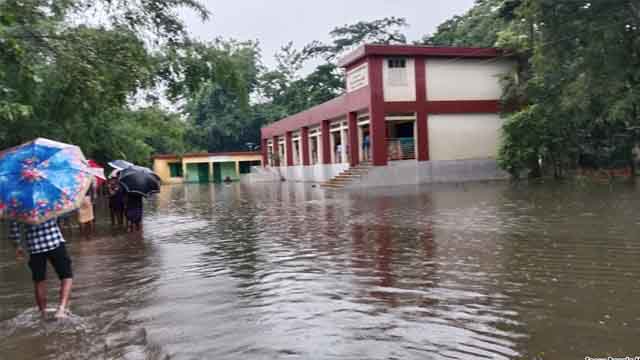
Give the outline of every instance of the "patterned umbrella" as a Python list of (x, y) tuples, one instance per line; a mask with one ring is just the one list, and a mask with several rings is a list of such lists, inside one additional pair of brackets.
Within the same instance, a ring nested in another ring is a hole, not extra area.
[(40, 138), (0, 153), (0, 218), (18, 221), (29, 224), (39, 224), (74, 210), (79, 207), (92, 181), (93, 175), (82, 152), (79, 147), (50, 140)]

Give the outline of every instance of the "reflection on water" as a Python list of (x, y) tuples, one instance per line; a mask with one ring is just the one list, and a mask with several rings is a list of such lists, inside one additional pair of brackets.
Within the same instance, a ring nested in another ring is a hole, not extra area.
[[(640, 294), (637, 190), (632, 186), (573, 188), (567, 185), (516, 186), (502, 183), (388, 189), (358, 193), (327, 192), (299, 184), (166, 186), (149, 207), (143, 234), (128, 235), (110, 229), (108, 223), (99, 223), (97, 235), (89, 241), (71, 237), (69, 243), (76, 274), (71, 318), (61, 322), (40, 320), (32, 306), (30, 275), (24, 263), (16, 263), (8, 241), (0, 244), (0, 358), (14, 359), (442, 359), (575, 359), (587, 356), (640, 355), (635, 339), (640, 322), (640, 306), (635, 298)], [(56, 281), (50, 280), (50, 299), (56, 299)]]

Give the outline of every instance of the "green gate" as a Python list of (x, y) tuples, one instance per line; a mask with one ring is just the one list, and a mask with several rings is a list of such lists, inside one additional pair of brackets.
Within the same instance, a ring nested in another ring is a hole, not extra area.
[(187, 172), (186, 181), (193, 183), (205, 183), (209, 182), (209, 163), (198, 163), (196, 164), (187, 164)]
[(221, 173), (220, 163), (213, 163), (213, 181), (217, 183), (218, 183), (222, 182), (222, 178)]

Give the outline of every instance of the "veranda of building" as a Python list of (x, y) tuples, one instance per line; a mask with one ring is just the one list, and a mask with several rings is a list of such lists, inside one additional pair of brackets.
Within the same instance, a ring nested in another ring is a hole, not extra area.
[(383, 45), (365, 45), (343, 59), (340, 64), (346, 71), (346, 85), (345, 94), (327, 102), (264, 127), (261, 132), (263, 165), (277, 169), (282, 176), (290, 180), (323, 182), (335, 176), (347, 168), (365, 162), (373, 164), (373, 170), (361, 184), (365, 185), (382, 185), (424, 183), (429, 182), (503, 178), (507, 175), (498, 168), (496, 160), (501, 134), (502, 120), (499, 115), (499, 100), (502, 94), (501, 77), (515, 69), (515, 62), (497, 49)]
[(243, 174), (249, 174), (252, 166), (262, 166), (262, 156), (260, 152), (228, 152), (224, 153), (193, 153), (180, 156), (176, 155), (157, 155), (153, 157), (153, 169), (160, 177), (164, 184), (221, 182), (228, 178), (229, 180), (234, 181), (240, 180)]

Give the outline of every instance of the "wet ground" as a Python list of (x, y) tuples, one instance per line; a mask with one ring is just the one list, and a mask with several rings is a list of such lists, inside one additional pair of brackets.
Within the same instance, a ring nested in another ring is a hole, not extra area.
[[(504, 183), (382, 189), (366, 192), (328, 192), (307, 186), (286, 183), (261, 185), (169, 186), (147, 206), (144, 233), (134, 235), (111, 229), (101, 208), (97, 232), (92, 240), (83, 240), (75, 233), (67, 239), (76, 274), (71, 317), (63, 321), (41, 321), (34, 310), (29, 272), (25, 262), (16, 262), (10, 242), (0, 242), (0, 359), (583, 359), (587, 356), (640, 356), (640, 189), (633, 186), (513, 185)], [(50, 302), (55, 307), (57, 282), (50, 268)]]

